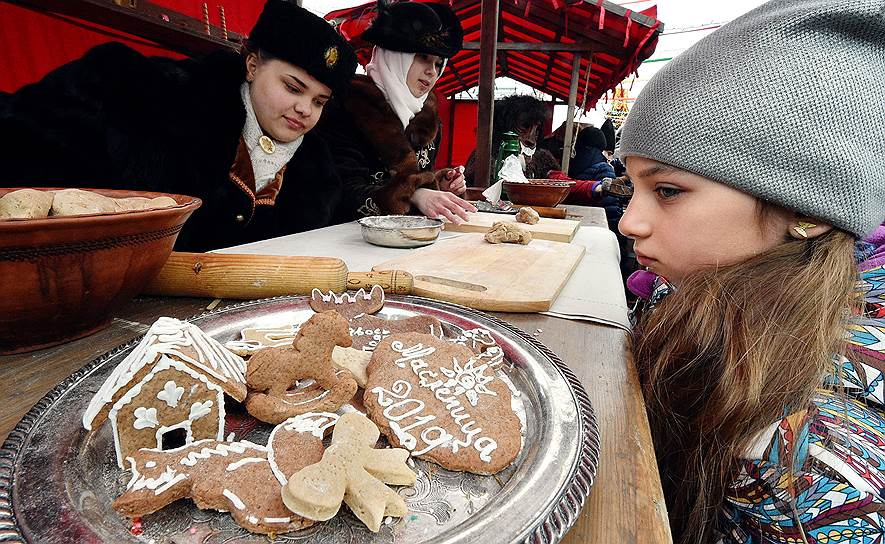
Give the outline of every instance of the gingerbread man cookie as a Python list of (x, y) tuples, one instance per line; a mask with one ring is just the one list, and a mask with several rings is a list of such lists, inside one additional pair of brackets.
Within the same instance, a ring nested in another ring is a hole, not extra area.
[[(246, 380), (249, 391), (245, 404), (247, 411), (259, 420), (275, 424), (294, 416), (308, 412), (334, 411), (351, 399), (357, 390), (357, 384), (348, 370), (334, 368), (331, 357), (335, 346), (348, 347), (351, 343), (348, 324), (337, 312), (330, 311), (314, 315), (302, 326), (290, 347), (267, 348), (255, 353), (248, 362)], [(303, 387), (297, 382), (312, 379), (314, 383)]]
[(512, 407), (512, 395), (508, 385), (496, 376), (496, 369), (502, 365), (503, 353), (499, 347), (490, 348), (477, 355), (471, 349), (425, 334), (407, 333), (388, 337), (376, 349), (368, 369), (369, 378), (363, 399), (368, 415), (380, 428), (394, 446), (408, 448), (414, 456), (434, 462), (448, 469), (483, 474), (494, 474), (512, 463), (520, 451), (522, 440), (521, 422)]
[(326, 295), (317, 289), (312, 290), (310, 305), (314, 311), (336, 310), (348, 320), (354, 348), (371, 352), (379, 342), (390, 335), (405, 332), (420, 332), (442, 336), (442, 326), (438, 319), (429, 316), (421, 315), (405, 319), (390, 320), (371, 315), (379, 311), (384, 306), (384, 290), (376, 284), (367, 294), (362, 288), (353, 294), (343, 293), (339, 295), (330, 291)]
[(175, 450), (142, 449), (124, 460), (132, 475), (124, 493), (114, 501), (113, 506), (120, 513), (130, 518), (148, 515), (181, 498), (190, 497), (200, 509), (228, 510), (237, 524), (252, 532), (266, 534), (284, 533), (308, 527), (315, 522), (291, 514), (281, 500), (281, 487), (287, 483), (285, 476), (320, 460), (324, 451), (322, 440), (325, 431), (337, 421), (337, 414), (303, 414), (284, 422), (273, 430), (266, 447), (247, 441), (229, 442), (213, 440), (203, 440)]
[(373, 532), (378, 532), (384, 516), (404, 516), (407, 512), (405, 500), (386, 485), (413, 485), (418, 477), (406, 464), (410, 452), (402, 449), (374, 449), (380, 434), (377, 426), (364, 416), (357, 413), (346, 413), (340, 417), (333, 431), (331, 446), (323, 453), (322, 460), (293, 473), (282, 490), (282, 500), (291, 511), (305, 518), (319, 521), (331, 519), (339, 510), (342, 501), (347, 504), (357, 517)]

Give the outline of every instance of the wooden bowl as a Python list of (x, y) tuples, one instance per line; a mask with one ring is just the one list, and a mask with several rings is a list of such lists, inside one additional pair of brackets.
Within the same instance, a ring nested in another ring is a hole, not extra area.
[[(38, 219), (0, 221), (0, 354), (18, 353), (47, 347), (89, 335), (109, 325), (115, 311), (130, 301), (159, 271), (171, 253), (176, 239), (187, 218), (202, 204), (200, 199), (182, 195), (137, 191), (113, 190), (91, 190), (104, 195), (117, 198), (137, 196), (152, 198), (162, 196), (172, 197), (179, 205), (164, 208), (99, 215), (63, 216)], [(1, 196), (18, 188), (0, 189)]]
[(530, 179), (528, 183), (522, 183), (503, 181), (503, 187), (509, 201), (523, 205), (533, 205), (549, 207), (555, 207), (567, 197), (571, 188), (575, 183), (571, 181), (540, 179)]

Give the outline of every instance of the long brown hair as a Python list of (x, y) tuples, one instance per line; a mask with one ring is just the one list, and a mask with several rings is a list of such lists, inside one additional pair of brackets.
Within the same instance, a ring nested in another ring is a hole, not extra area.
[(825, 375), (833, 369), (832, 355), (844, 351), (846, 317), (855, 298), (857, 275), (853, 236), (835, 229), (814, 239), (785, 241), (774, 248), (738, 264), (695, 272), (638, 324), (633, 348), (642, 382), (674, 538), (679, 543), (711, 542), (712, 532), (727, 488), (738, 475), (739, 462), (755, 436), (787, 414), (806, 408)]

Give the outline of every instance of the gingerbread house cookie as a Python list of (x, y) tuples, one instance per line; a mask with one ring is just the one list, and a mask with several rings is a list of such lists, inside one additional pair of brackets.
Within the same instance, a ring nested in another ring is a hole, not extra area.
[(142, 448), (173, 449), (204, 439), (223, 439), (225, 417), (224, 396), (228, 395), (238, 401), (246, 399), (246, 365), (243, 359), (229, 351), (194, 325), (177, 319), (162, 317), (153, 324), (142, 340), (114, 370), (94, 396), (83, 415), (83, 426), (90, 431), (100, 428), (106, 419), (110, 419), (113, 431), (118, 465), (123, 468), (123, 460)]
[(498, 347), (490, 348), (477, 355), (469, 348), (427, 334), (407, 333), (388, 337), (376, 348), (368, 368), (368, 381), (363, 398), (367, 414), (379, 427), (394, 447), (407, 448), (414, 456), (434, 462), (448, 469), (483, 474), (494, 474), (511, 464), (519, 453), (522, 443), (522, 424), (512, 405), (513, 398), (509, 386), (497, 376), (497, 369), (503, 365), (503, 351)]

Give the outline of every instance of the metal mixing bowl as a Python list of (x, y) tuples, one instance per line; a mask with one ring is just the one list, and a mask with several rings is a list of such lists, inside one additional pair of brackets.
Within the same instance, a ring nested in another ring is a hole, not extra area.
[(367, 242), (384, 247), (409, 248), (429, 245), (436, 241), (443, 226), (443, 221), (420, 216), (392, 215), (385, 216), (374, 216), (363, 218), (358, 221), (362, 228), (362, 236)]

